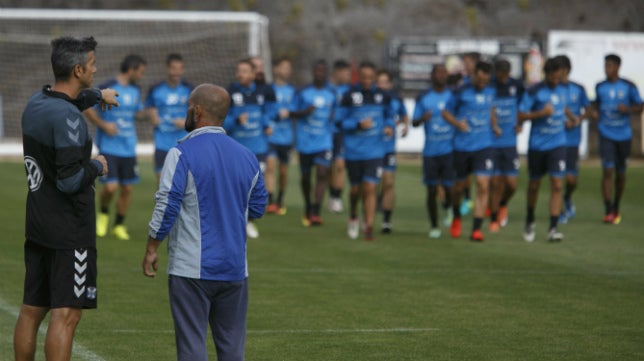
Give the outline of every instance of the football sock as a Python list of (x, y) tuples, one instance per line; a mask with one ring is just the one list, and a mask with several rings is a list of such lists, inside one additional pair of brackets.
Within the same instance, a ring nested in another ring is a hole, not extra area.
[(117, 214), (116, 213), (115, 224), (116, 225), (118, 225), (123, 224), (125, 217), (125, 215)]
[(481, 227), (483, 222), (483, 218), (477, 217), (473, 219), (473, 231), (480, 230)]
[(283, 193), (283, 191), (279, 191), (278, 193), (277, 202), (278, 205), (282, 206), (283, 202), (284, 191)]
[(383, 220), (385, 223), (389, 223), (391, 219), (392, 211), (390, 210), (383, 210)]
[(268, 204), (272, 204), (273, 202), (273, 193), (271, 192), (269, 193), (268, 194)]
[(615, 214), (619, 213), (619, 203), (621, 203), (617, 200), (615, 200), (612, 206), (612, 209)]
[(534, 223), (535, 219), (535, 211), (534, 207), (529, 207), (527, 208), (527, 212), (526, 223), (529, 224)]
[(100, 212), (104, 214), (108, 214), (109, 212), (109, 208), (104, 206), (101, 206), (100, 208)]
[(496, 222), (497, 220), (498, 215), (498, 211), (494, 211), (496, 212), (491, 212), (491, 222)]
[(559, 216), (552, 216), (551, 214), (550, 218), (550, 222), (549, 227), (550, 230), (555, 229), (556, 229), (558, 221)]
[(605, 214), (609, 214), (611, 212), (612, 208), (611, 201), (609, 200), (604, 200)]

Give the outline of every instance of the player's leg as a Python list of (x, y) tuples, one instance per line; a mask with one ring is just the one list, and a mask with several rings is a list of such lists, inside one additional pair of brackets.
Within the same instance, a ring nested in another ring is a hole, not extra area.
[(344, 158), (343, 133), (339, 132), (333, 134), (333, 157), (330, 175), (329, 188), (330, 195), (329, 204), (329, 211), (333, 213), (340, 213), (343, 211), (342, 198), (342, 192), (344, 185), (346, 174), (346, 164)]
[(601, 188), (605, 214), (603, 220), (604, 223), (612, 224), (615, 218), (615, 214), (612, 208), (613, 204), (612, 198), (613, 196), (613, 176), (615, 172), (616, 153), (617, 153), (615, 142), (600, 135), (599, 138), (599, 147), (602, 164), (602, 173)]
[(331, 150), (317, 154), (315, 158), (316, 174), (316, 180), (314, 194), (314, 203), (312, 204), (311, 225), (321, 225), (323, 222), (320, 216), (320, 211), (323, 201), (324, 195), (328, 186), (329, 172), (329, 168), (331, 165)]
[(361, 185), (362, 191), (363, 208), (365, 224), (365, 240), (374, 240), (373, 226), (375, 221), (375, 216), (377, 209), (377, 193), (378, 183), (381, 181), (383, 172), (383, 158), (365, 160), (363, 163), (365, 167)]
[(453, 158), (455, 173), (455, 182), (452, 190), (453, 220), (450, 229), (451, 236), (454, 238), (460, 237), (462, 229), (461, 224), (461, 211), (462, 209), (461, 204), (464, 190), (467, 186), (467, 180), (471, 167), (471, 154), (467, 152), (454, 151)]
[(16, 361), (33, 361), (35, 357), (37, 342), (37, 338), (38, 330), (49, 309), (46, 307), (39, 307), (22, 304), (14, 331), (14, 353)]
[(300, 188), (302, 193), (304, 204), (304, 215), (301, 223), (305, 226), (310, 226), (311, 208), (311, 181), (313, 160), (313, 156), (308, 154), (299, 153), (300, 173)]
[(96, 233), (98, 237), (103, 237), (107, 234), (109, 226), (109, 208), (112, 200), (118, 188), (119, 172), (119, 166), (118, 157), (106, 154), (103, 156), (105, 156), (108, 166), (108, 172), (106, 175), (99, 177), (99, 182), (103, 183), (103, 186), (99, 195), (99, 211), (96, 218)]
[(382, 233), (385, 234), (391, 233), (392, 229), (391, 218), (395, 202), (395, 193), (394, 188), (396, 165), (396, 156), (393, 154), (387, 154), (384, 159), (384, 164), (381, 182), (381, 206), (383, 213)]
[(347, 233), (351, 239), (357, 239), (359, 235), (360, 226), (357, 214), (358, 212), (358, 203), (361, 197), (361, 184), (364, 172), (364, 168), (361, 161), (347, 161), (346, 166), (350, 185), (349, 198), (349, 219), (347, 229)]
[(46, 336), (45, 347), (45, 353), (47, 361), (67, 361), (71, 359), (73, 340), (75, 330), (81, 318), (82, 312), (81, 308), (62, 307), (60, 308), (52, 308)]
[(168, 151), (161, 150), (159, 149), (155, 149), (154, 156), (154, 169), (156, 177), (157, 182), (157, 186), (159, 185), (160, 177), (164, 162), (167, 155)]
[(621, 221), (621, 214), (619, 208), (621, 199), (625, 188), (626, 180), (626, 176), (627, 160), (630, 155), (631, 141), (627, 141), (617, 142), (617, 154), (615, 168), (616, 172), (615, 179), (615, 194), (612, 206), (614, 215), (613, 224), (619, 224)]
[(170, 275), (168, 280), (169, 288), (169, 296), (170, 306), (174, 324), (175, 337), (177, 357), (177, 361), (207, 361), (206, 340), (209, 314), (211, 305), (208, 295), (204, 293), (204, 288), (199, 285), (200, 280), (186, 278)]
[(266, 169), (264, 173), (265, 186), (268, 193), (268, 199), (267, 204), (266, 213), (271, 214), (275, 214), (278, 212), (279, 208), (274, 199), (275, 183), (276, 174), (275, 174), (278, 162), (277, 153), (277, 146), (273, 144), (269, 144), (269, 150), (266, 157)]
[(490, 180), (489, 198), (490, 222), (489, 230), (494, 233), (500, 231), (501, 226), (498, 218), (500, 207), (500, 203), (505, 192), (504, 171), (503, 164), (504, 166), (504, 154), (502, 148), (492, 148), (492, 153), (494, 168), (493, 174)]
[(572, 195), (577, 188), (578, 170), (578, 147), (566, 147), (566, 170), (562, 212), (560, 213), (559, 223), (566, 223), (575, 216), (576, 210), (572, 201)]
[(213, 338), (216, 348), (218, 361), (243, 361), (246, 335), (246, 323), (248, 299), (248, 291), (247, 280), (242, 281), (228, 282), (216, 282), (212, 288), (216, 296), (211, 296), (211, 307), (209, 315), (209, 321)]
[(510, 147), (502, 149), (504, 155), (502, 159), (501, 171), (502, 175), (503, 191), (499, 204), (499, 210), (497, 215), (497, 219), (501, 227), (505, 227), (508, 222), (508, 205), (515, 193), (518, 185), (518, 178), (520, 166), (520, 161), (516, 147)]
[(472, 233), (470, 239), (474, 241), (483, 241), (484, 237), (481, 228), (485, 214), (486, 209), (489, 204), (489, 195), (490, 179), (494, 171), (494, 162), (492, 158), (492, 150), (489, 148), (474, 152), (472, 162), (472, 173), (473, 173), (477, 189), (475, 198), (474, 215)]
[(278, 194), (277, 199), (277, 203), (279, 207), (278, 215), (286, 215), (286, 207), (284, 207), (283, 199), (287, 188), (288, 182), (288, 172), (290, 160), (290, 156), (291, 146), (283, 146), (278, 154), (278, 158), (280, 162), (278, 170), (279, 174)]
[(534, 241), (536, 235), (535, 230), (535, 213), (541, 179), (546, 172), (546, 168), (544, 152), (528, 150), (528, 161), (529, 179), (526, 193), (527, 197), (526, 208), (526, 216), (523, 237), (525, 241), (530, 242)]

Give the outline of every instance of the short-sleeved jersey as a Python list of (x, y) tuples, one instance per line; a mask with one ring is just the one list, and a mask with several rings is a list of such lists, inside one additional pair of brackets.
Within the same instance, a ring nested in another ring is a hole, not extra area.
[[(570, 112), (576, 116), (581, 116), (583, 110), (590, 104), (584, 87), (576, 82), (569, 81), (561, 84), (567, 90), (566, 101), (566, 105)], [(574, 147), (579, 146), (581, 139), (581, 126), (580, 125), (570, 128), (566, 128), (566, 147)]]
[[(269, 127), (277, 115), (276, 110), (276, 98), (273, 89), (270, 85), (258, 85), (252, 82), (249, 87), (245, 87), (236, 82), (229, 86), (228, 91), (231, 98), (231, 106), (224, 123), (224, 127), (229, 135), (243, 145), (250, 149), (255, 155), (265, 154), (268, 149), (268, 141), (264, 130)], [(248, 121), (243, 125), (238, 123), (238, 117), (244, 113), (248, 114)]]
[[(408, 116), (407, 111), (405, 107), (402, 99), (396, 92), (390, 91), (392, 112), (394, 119), (394, 123), (401, 119)], [(393, 127), (394, 132), (392, 136), (383, 135), (383, 139), (386, 153), (394, 153), (396, 148), (396, 126)]]
[(327, 87), (317, 88), (312, 85), (310, 85), (297, 92), (296, 99), (294, 103), (294, 111), (307, 110), (310, 106), (314, 106), (315, 110), (309, 115), (305, 117), (298, 118), (296, 124), (296, 148), (300, 153), (309, 154), (315, 153), (332, 149), (333, 118), (336, 102), (335, 94)]
[(531, 127), (529, 141), (529, 150), (544, 151), (564, 146), (566, 142), (565, 129), (565, 123), (566, 117), (565, 113), (567, 90), (560, 84), (554, 87), (550, 87), (544, 82), (540, 82), (527, 90), (524, 94), (520, 106), (520, 112), (525, 113), (537, 111), (541, 110), (547, 103), (551, 104), (554, 110), (554, 114), (548, 117), (544, 117), (535, 119), (531, 119)]
[(156, 108), (158, 112), (159, 123), (154, 130), (155, 149), (166, 151), (177, 144), (178, 140), (184, 137), (187, 133), (184, 128), (177, 128), (174, 123), (174, 119), (185, 119), (188, 107), (188, 99), (194, 86), (183, 81), (173, 87), (169, 85), (165, 80), (151, 87), (146, 99), (145, 106), (149, 108)]
[[(341, 125), (344, 133), (345, 159), (350, 160), (365, 160), (382, 158), (385, 154), (385, 147), (382, 139), (385, 126), (394, 128), (393, 114), (391, 104), (391, 98), (388, 93), (374, 86), (368, 89), (364, 89), (359, 85), (353, 87), (343, 95), (338, 112), (338, 119), (342, 119)], [(372, 119), (372, 126), (368, 129), (360, 129), (359, 123), (368, 118)]]
[(413, 115), (413, 119), (420, 119), (426, 112), (431, 111), (431, 116), (430, 120), (424, 123), (425, 140), (423, 152), (423, 156), (428, 157), (432, 157), (452, 153), (453, 149), (453, 141), (455, 130), (454, 126), (447, 122), (442, 116), (442, 112), (446, 107), (451, 95), (451, 91), (447, 89), (440, 92), (430, 89), (417, 97)]
[(493, 102), (497, 119), (497, 125), (501, 128), (502, 134), (499, 136), (494, 136), (493, 140), (492, 147), (499, 148), (512, 147), (516, 146), (517, 140), (515, 129), (517, 123), (518, 107), (525, 89), (522, 83), (518, 79), (510, 78), (504, 83), (496, 81), (492, 84), (496, 89), (496, 95)]
[[(95, 246), (95, 204), (94, 181), (98, 174), (98, 168), (91, 163), (92, 140), (81, 112), (88, 106), (93, 106), (96, 102), (82, 106), (64, 94), (55, 92), (46, 87), (43, 91), (37, 92), (30, 98), (22, 115), (22, 128), (24, 159), (28, 186), (25, 226), (25, 236), (28, 240), (52, 249), (70, 249)], [(77, 190), (64, 192), (57, 187), (61, 181), (71, 179), (78, 185)]]
[(453, 92), (447, 105), (447, 109), (459, 120), (465, 119), (470, 129), (465, 132), (457, 129), (454, 138), (454, 149), (458, 151), (471, 152), (487, 148), (492, 145), (492, 140), (491, 113), (496, 91), (493, 87), (489, 86), (479, 89), (470, 83), (461, 87)]
[[(280, 118), (278, 114), (273, 124), (273, 134), (268, 139), (269, 143), (280, 145), (292, 145), (294, 140), (292, 118)], [(288, 84), (280, 85), (272, 84), (276, 99), (276, 107), (278, 112), (281, 109), (291, 110), (295, 97), (296, 90), (292, 85)]]
[(118, 129), (118, 133), (112, 136), (105, 133), (98, 127), (96, 131), (96, 144), (102, 154), (107, 154), (122, 157), (134, 157), (136, 154), (135, 150), (137, 142), (137, 136), (135, 122), (135, 114), (143, 109), (142, 97), (140, 87), (135, 84), (122, 85), (115, 79), (114, 79), (99, 85), (99, 89), (111, 88), (119, 94), (118, 101), (120, 105), (108, 111), (104, 112), (97, 108), (98, 114), (104, 121), (109, 122), (116, 123)]
[(637, 87), (631, 82), (622, 78), (618, 78), (614, 83), (607, 80), (598, 83), (596, 87), (596, 101), (599, 112), (599, 117), (598, 128), (601, 135), (611, 140), (620, 141), (628, 140), (632, 138), (632, 131), (630, 121), (630, 114), (618, 112), (618, 105), (623, 104), (627, 106), (637, 105), (642, 103)]

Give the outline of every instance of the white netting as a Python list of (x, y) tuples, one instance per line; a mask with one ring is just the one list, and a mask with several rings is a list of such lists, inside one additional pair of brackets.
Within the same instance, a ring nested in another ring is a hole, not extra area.
[[(140, 84), (146, 97), (149, 86), (165, 79), (165, 59), (168, 53), (177, 52), (183, 56), (185, 63), (185, 79), (194, 84), (211, 82), (225, 86), (234, 79), (236, 61), (241, 58), (253, 55), (262, 56), (269, 66), (270, 50), (267, 39), (268, 23), (265, 17), (254, 13), (125, 11), (23, 10), (14, 10), (0, 9), (0, 96), (2, 100), (0, 118), (3, 122), (0, 134), (7, 138), (17, 138), (21, 136), (20, 117), (30, 95), (37, 91), (45, 84), (53, 84), (53, 76), (50, 61), (50, 43), (52, 39), (62, 35), (83, 36), (94, 36), (98, 43), (97, 52), (97, 70), (94, 86), (118, 74), (119, 64), (125, 56), (132, 53), (142, 55), (147, 62), (146, 74)], [(146, 124), (140, 124), (138, 128), (140, 140), (147, 141), (151, 139), (152, 128)]]

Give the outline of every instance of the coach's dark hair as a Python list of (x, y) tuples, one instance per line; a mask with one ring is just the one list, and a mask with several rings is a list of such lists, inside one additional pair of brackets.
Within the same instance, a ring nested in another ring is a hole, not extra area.
[(482, 61), (478, 61), (475, 66), (474, 71), (476, 72), (481, 71), (487, 74), (490, 74), (492, 70), (492, 65), (488, 62)]
[(122, 61), (120, 65), (120, 72), (122, 73), (126, 73), (131, 69), (138, 69), (141, 65), (145, 65), (147, 64), (145, 60), (140, 56), (135, 54), (130, 54), (125, 57)]
[(605, 56), (605, 61), (609, 61), (614, 62), (617, 66), (621, 66), (621, 59), (618, 55), (614, 54), (610, 54)]
[(561, 67), (569, 71), (571, 70), (571, 61), (569, 57), (565, 55), (559, 55), (555, 57), (556, 61), (557, 61), (560, 63)]
[(166, 60), (166, 66), (171, 65), (169, 64), (175, 61), (182, 62), (183, 62), (183, 58), (181, 54), (177, 53), (171, 53), (167, 55)]
[(51, 55), (51, 62), (54, 75), (56, 81), (63, 81), (68, 80), (71, 76), (75, 65), (85, 65), (89, 59), (89, 53), (95, 50), (97, 43), (93, 37), (77, 38), (68, 36), (64, 36), (51, 41), (52, 52)]
[(494, 66), (495, 71), (498, 71), (506, 73), (511, 71), (511, 65), (509, 61), (505, 59), (501, 58), (496, 60), (495, 59)]
[(333, 70), (337, 70), (346, 69), (350, 68), (350, 64), (345, 60), (343, 59), (338, 59), (334, 61), (333, 66)]

